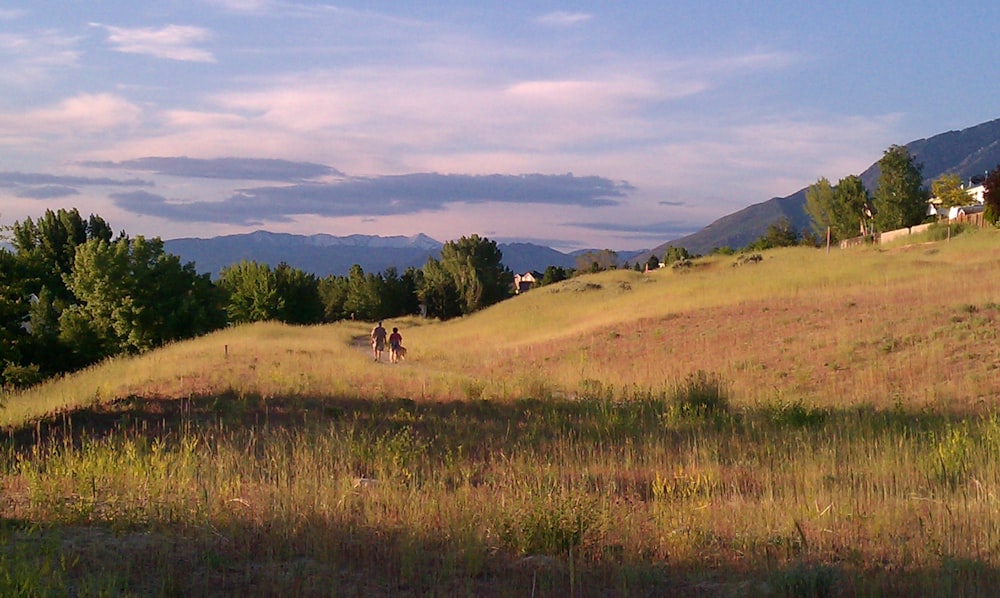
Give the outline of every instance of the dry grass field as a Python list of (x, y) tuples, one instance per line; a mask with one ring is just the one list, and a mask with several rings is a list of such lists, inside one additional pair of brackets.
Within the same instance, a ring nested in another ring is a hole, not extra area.
[(472, 316), (443, 323), (406, 318), (386, 323), (400, 328), (410, 353), (402, 364), (374, 363), (363, 342), (371, 324), (350, 322), (310, 328), (263, 324), (231, 329), (132, 358), (118, 359), (3, 399), (0, 469), (0, 596), (838, 596), (993, 595), (1000, 586), (1000, 379), (1000, 232), (983, 229), (942, 241), (914, 237), (903, 244), (832, 251), (797, 248), (765, 252), (760, 263), (734, 266), (734, 257), (701, 258), (685, 270), (609, 271), (536, 289)]

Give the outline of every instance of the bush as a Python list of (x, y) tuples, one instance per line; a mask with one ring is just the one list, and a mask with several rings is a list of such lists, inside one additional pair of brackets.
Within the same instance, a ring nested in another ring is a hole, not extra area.
[(964, 224), (958, 223), (939, 222), (930, 226), (925, 234), (926, 234), (930, 241), (939, 241), (948, 239), (949, 237), (958, 235), (965, 231), (966, 227)]
[(825, 410), (805, 405), (802, 401), (797, 401), (788, 403), (780, 401), (776, 404), (767, 406), (764, 411), (774, 425), (783, 427), (816, 429), (823, 426), (829, 413)]
[(674, 406), (683, 414), (700, 416), (728, 414), (730, 406), (728, 384), (721, 375), (698, 370), (685, 378), (684, 382), (678, 385), (674, 390), (673, 399)]
[(25, 366), (10, 363), (3, 369), (3, 384), (5, 388), (18, 389), (26, 388), (32, 386), (41, 382), (44, 378), (38, 365), (32, 364)]

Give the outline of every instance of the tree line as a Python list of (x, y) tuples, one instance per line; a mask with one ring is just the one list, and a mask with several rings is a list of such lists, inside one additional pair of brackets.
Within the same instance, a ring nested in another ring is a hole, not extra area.
[[(928, 219), (928, 199), (937, 198), (943, 208), (967, 205), (971, 202), (960, 177), (953, 173), (944, 173), (932, 181), (930, 190), (923, 185), (922, 164), (918, 163), (905, 147), (894, 145), (885, 151), (879, 162), (879, 178), (873, 191), (869, 192), (858, 175), (847, 176), (833, 186), (827, 178), (821, 178), (807, 189), (805, 209), (810, 218), (813, 233), (818, 237), (824, 237), (829, 230), (832, 241), (836, 241), (914, 226)], [(1000, 164), (984, 178), (985, 221), (996, 224), (1000, 215)]]
[(346, 275), (321, 278), (283, 263), (275, 267), (247, 260), (222, 269), (217, 281), (197, 272), (194, 263), (181, 263), (179, 257), (165, 252), (160, 238), (130, 237), (123, 231), (115, 234), (104, 219), (94, 214), (84, 219), (76, 209), (60, 210), (12, 224), (6, 232), (13, 249), (0, 249), (0, 383), (7, 388), (29, 385), (58, 374), (76, 370), (112, 356), (137, 353), (178, 340), (195, 337), (232, 324), (272, 320), (295, 324), (314, 324), (352, 318), (369, 321), (423, 312), (428, 317), (446, 319), (469, 314), (511, 296), (513, 275), (501, 262), (502, 254), (494, 241), (474, 235), (444, 244), (439, 258), (429, 258), (423, 269), (409, 268), (401, 274), (392, 267), (381, 273), (367, 273), (357, 264)]

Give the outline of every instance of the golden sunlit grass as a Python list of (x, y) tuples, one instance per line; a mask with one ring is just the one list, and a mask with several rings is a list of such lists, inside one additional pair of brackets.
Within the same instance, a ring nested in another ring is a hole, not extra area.
[(261, 324), (227, 330), (136, 357), (119, 359), (3, 399), (7, 439), (0, 476), (3, 511), (0, 592), (5, 595), (697, 595), (702, 596), (983, 595), (1000, 583), (997, 550), (1000, 545), (1000, 419), (995, 414), (1000, 358), (1000, 235), (991, 229), (945, 240), (831, 251), (798, 248), (764, 252), (762, 262), (734, 267), (732, 256), (698, 260), (687, 270), (611, 271), (536, 289), (472, 316), (439, 324), (406, 317), (385, 324), (400, 327), (409, 353), (403, 364), (372, 363), (366, 322), (307, 327)]

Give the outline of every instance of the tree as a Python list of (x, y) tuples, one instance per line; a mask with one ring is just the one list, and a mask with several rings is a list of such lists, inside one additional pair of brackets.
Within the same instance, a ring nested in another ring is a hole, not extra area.
[(345, 306), (348, 294), (348, 283), (346, 277), (330, 275), (320, 281), (318, 288), (319, 292), (324, 308), (324, 320), (329, 322), (347, 319), (352, 316), (351, 312), (346, 311)]
[(791, 222), (788, 218), (783, 217), (770, 225), (765, 234), (752, 243), (747, 246), (746, 250), (763, 250), (775, 248), (793, 246), (799, 244), (800, 235), (794, 228)]
[(386, 299), (384, 303), (385, 309), (383, 318), (419, 313), (420, 303), (417, 297), (417, 291), (421, 283), (423, 274), (421, 270), (411, 266), (406, 268), (401, 276), (394, 267), (387, 268), (382, 275), (385, 287)]
[(345, 311), (354, 315), (357, 319), (373, 321), (382, 318), (385, 310), (383, 305), (384, 297), (384, 280), (376, 274), (366, 274), (360, 265), (356, 264), (351, 267), (347, 279), (348, 291), (345, 303)]
[(933, 197), (939, 201), (940, 207), (945, 208), (957, 207), (969, 205), (972, 200), (964, 188), (961, 178), (956, 174), (950, 173), (946, 173), (941, 175), (933, 181), (931, 189)]
[(597, 272), (616, 268), (618, 264), (618, 257), (617, 253), (609, 249), (605, 249), (598, 251), (589, 251), (577, 256), (575, 260), (576, 270), (582, 272)]
[(984, 215), (984, 219), (995, 225), (1000, 221), (1000, 163), (996, 168), (989, 172), (984, 182), (984, 200), (985, 206)]
[(513, 273), (502, 264), (502, 253), (494, 241), (474, 235), (446, 243), (442, 248), (440, 260), (429, 258), (424, 268), (424, 283), (419, 294), (430, 315), (444, 319), (458, 315), (465, 315), (486, 307), (509, 297), (513, 283)]
[(572, 271), (562, 267), (553, 265), (549, 265), (544, 271), (541, 279), (540, 284), (542, 286), (562, 281), (570, 277), (572, 273)]
[(21, 349), (27, 332), (21, 326), (24, 315), (23, 296), (17, 283), (17, 264), (13, 254), (0, 247), (0, 374), (4, 374), (8, 367), (16, 367), (23, 363)]
[(418, 292), (418, 296), (425, 307), (427, 316), (439, 318), (445, 320), (463, 315), (461, 298), (457, 284), (455, 280), (439, 261), (432, 257), (428, 259), (423, 269), (423, 282)]
[(921, 222), (925, 218), (927, 194), (922, 185), (922, 165), (917, 163), (905, 147), (894, 145), (887, 149), (879, 163), (880, 176), (872, 198), (876, 212), (875, 223), (882, 232), (912, 226)]
[(292, 324), (313, 324), (322, 321), (324, 312), (324, 307), (319, 294), (319, 285), (317, 276), (292, 267), (285, 263), (281, 263), (274, 269), (275, 281), (278, 295), (283, 299), (284, 309), (277, 315), (281, 321)]
[(685, 247), (669, 245), (668, 246), (664, 254), (663, 263), (668, 266), (676, 262), (683, 260), (691, 259), (694, 257)]
[(34, 274), (30, 292), (36, 293), (43, 287), (47, 287), (56, 297), (69, 299), (70, 294), (64, 283), (64, 277), (70, 273), (73, 267), (76, 248), (89, 240), (111, 241), (111, 229), (101, 217), (92, 215), (85, 222), (76, 208), (69, 210), (61, 209), (55, 212), (48, 210), (36, 222), (29, 218), (22, 222), (15, 222), (11, 228), (11, 239), (19, 260), (30, 265)]
[(659, 269), (660, 265), (660, 259), (655, 255), (651, 255), (648, 259), (644, 265), (646, 270), (654, 270)]
[(356, 264), (351, 267), (348, 276), (330, 276), (319, 282), (318, 288), (325, 320), (358, 319), (372, 321), (380, 320), (392, 317), (417, 313), (421, 307), (417, 294), (423, 279), (423, 271), (410, 266), (400, 275), (395, 267), (389, 267), (381, 274), (366, 274), (360, 265)]
[(869, 204), (869, 195), (860, 177), (851, 175), (840, 180), (836, 186), (831, 186), (827, 179), (821, 178), (806, 191), (806, 211), (811, 220), (811, 227), (817, 237), (825, 239), (828, 226), (834, 240), (840, 240), (858, 236), (865, 206)]
[(275, 320), (292, 324), (313, 324), (323, 320), (326, 308), (320, 294), (320, 284), (316, 276), (282, 263), (272, 270), (267, 264), (245, 261), (226, 267), (220, 272), (219, 285), (229, 294), (226, 309), (230, 322), (244, 323)]
[(865, 215), (865, 211), (870, 202), (870, 196), (860, 177), (855, 175), (849, 175), (839, 181), (833, 191), (833, 200), (834, 210), (831, 231), (834, 237), (838, 240), (852, 238), (860, 234), (861, 230), (861, 222)]
[(244, 260), (225, 268), (220, 273), (218, 284), (228, 295), (226, 309), (230, 323), (247, 323), (260, 321), (277, 320), (284, 309), (284, 301), (279, 292), (276, 276), (267, 264)]
[(141, 236), (134, 239), (122, 238), (110, 243), (102, 239), (92, 239), (77, 248), (72, 271), (66, 278), (67, 285), (77, 301), (60, 315), (60, 338), (77, 350), (77, 354), (96, 359), (124, 352), (140, 352), (172, 341), (204, 334), (225, 324), (218, 295), (208, 276), (197, 273), (192, 262), (182, 266), (178, 257), (164, 252), (162, 240), (156, 238), (148, 240)]
[(834, 229), (834, 214), (835, 210), (833, 188), (828, 179), (824, 177), (818, 180), (806, 190), (805, 201), (805, 210), (810, 219), (811, 227), (817, 234), (825, 237), (827, 228)]

